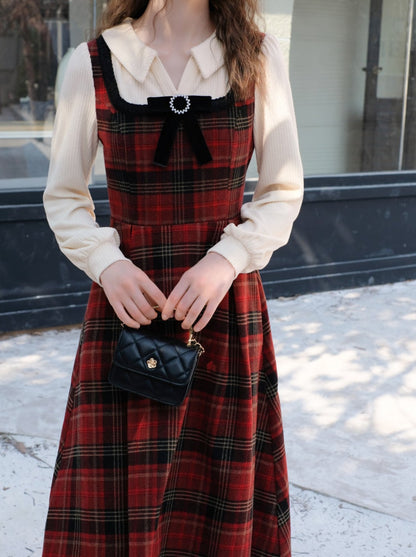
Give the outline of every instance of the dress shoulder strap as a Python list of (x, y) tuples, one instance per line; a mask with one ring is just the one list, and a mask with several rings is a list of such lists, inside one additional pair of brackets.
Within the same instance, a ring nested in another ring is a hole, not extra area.
[(114, 112), (107, 90), (105, 83), (102, 63), (98, 46), (98, 39), (93, 39), (87, 43), (90, 55), (94, 83), (96, 96), (96, 105), (97, 109), (110, 109)]

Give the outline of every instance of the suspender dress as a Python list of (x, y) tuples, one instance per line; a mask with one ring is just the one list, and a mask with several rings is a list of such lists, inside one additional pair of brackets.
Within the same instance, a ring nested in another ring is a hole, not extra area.
[[(263, 290), (258, 272), (239, 275), (206, 328), (197, 337), (207, 351), (200, 359), (188, 397), (180, 407), (170, 407), (111, 387), (107, 377), (121, 326), (99, 285), (93, 283), (81, 333), (52, 484), (42, 557), (290, 557), (290, 528), (288, 484), (274, 350)], [(112, 225), (120, 234), (122, 252), (147, 273), (167, 296), (184, 272), (202, 258), (219, 239), (227, 223), (239, 223), (247, 167), (253, 152), (254, 97), (237, 103), (231, 93), (220, 99), (181, 96), (150, 98), (147, 105), (134, 105), (120, 98), (107, 45), (101, 37), (89, 43), (95, 88), (98, 131), (104, 150)], [(178, 325), (156, 321), (150, 326), (166, 334), (185, 335)]]

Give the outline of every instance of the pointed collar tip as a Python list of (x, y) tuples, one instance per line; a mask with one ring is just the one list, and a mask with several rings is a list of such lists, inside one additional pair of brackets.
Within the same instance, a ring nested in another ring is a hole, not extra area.
[(127, 19), (121, 24), (115, 27), (107, 29), (103, 33), (103, 37), (111, 52), (118, 60), (123, 67), (138, 81), (143, 83), (157, 54), (156, 51), (145, 44), (138, 38), (131, 24), (131, 20)]
[(207, 79), (210, 77), (219, 69), (224, 65), (224, 52), (223, 47), (217, 38), (214, 30), (214, 33), (202, 43), (191, 49), (191, 53), (196, 63), (203, 78)]

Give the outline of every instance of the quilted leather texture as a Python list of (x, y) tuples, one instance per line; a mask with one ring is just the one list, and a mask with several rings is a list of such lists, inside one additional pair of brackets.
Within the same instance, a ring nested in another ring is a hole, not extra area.
[(164, 337), (156, 338), (141, 330), (137, 330), (124, 327), (120, 335), (109, 377), (109, 381), (115, 386), (167, 404), (176, 405), (180, 404), (186, 396), (199, 356), (198, 350), (189, 347), (184, 343)]

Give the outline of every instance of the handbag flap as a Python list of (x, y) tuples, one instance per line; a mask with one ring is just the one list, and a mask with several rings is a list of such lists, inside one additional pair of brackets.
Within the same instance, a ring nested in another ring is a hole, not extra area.
[(121, 332), (114, 358), (113, 364), (130, 372), (152, 377), (161, 381), (180, 386), (187, 384), (198, 360), (198, 351), (179, 341), (164, 337), (154, 337), (139, 329), (131, 329), (125, 326)]

